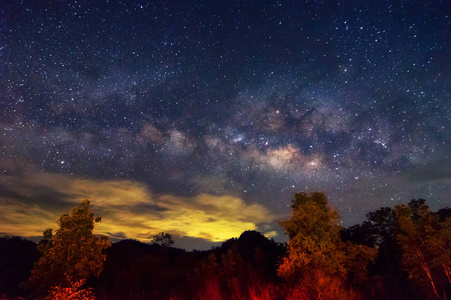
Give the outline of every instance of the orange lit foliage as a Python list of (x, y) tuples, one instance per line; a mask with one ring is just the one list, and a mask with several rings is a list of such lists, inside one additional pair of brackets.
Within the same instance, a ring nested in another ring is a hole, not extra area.
[(74, 300), (96, 300), (95, 296), (91, 289), (86, 289), (82, 288), (86, 280), (73, 281), (72, 279), (68, 278), (69, 286), (67, 287), (63, 287), (60, 285), (51, 288), (50, 294), (47, 298), (54, 300), (65, 300), (69, 299)]
[(72, 215), (66, 214), (62, 215), (58, 221), (60, 227), (54, 236), (51, 229), (44, 231), (44, 241), (39, 244), (38, 248), (42, 255), (31, 272), (31, 276), (29, 281), (36, 290), (36, 294), (45, 294), (52, 286), (69, 287), (73, 284), (67, 280), (69, 278), (75, 282), (85, 279), (92, 275), (97, 276), (100, 274), (105, 257), (102, 251), (111, 245), (106, 237), (98, 238), (93, 235), (94, 223), (100, 221), (99, 217), (95, 218), (93, 214), (89, 212), (89, 200), (84, 200), (80, 207), (74, 209)]
[(270, 283), (264, 284), (256, 282), (250, 283), (248, 284), (247, 289), (238, 289), (233, 285), (231, 290), (221, 288), (221, 283), (215, 276), (214, 278), (206, 279), (204, 287), (199, 291), (194, 299), (203, 300), (209, 300), (213, 299), (217, 300), (230, 299), (242, 300), (246, 299), (253, 300), (269, 300), (286, 299), (281, 294), (280, 290)]
[[(298, 292), (304, 294), (306, 299), (320, 297), (324, 286), (330, 286), (340, 291), (345, 280), (362, 281), (367, 277), (367, 265), (376, 258), (377, 253), (376, 249), (360, 245), (356, 245), (350, 242), (344, 243), (340, 237), (341, 226), (337, 225), (338, 214), (327, 205), (327, 198), (324, 193), (313, 193), (309, 196), (305, 193), (297, 193), (293, 202), (293, 213), (291, 219), (280, 223), (290, 238), (287, 250), (288, 254), (284, 259), (278, 270), (279, 276), (287, 280), (290, 285), (298, 287)], [(330, 290), (332, 294), (343, 293)], [(299, 290), (299, 284), (304, 286)]]
[(354, 300), (359, 299), (359, 296), (351, 290), (346, 287), (342, 278), (327, 275), (318, 270), (315, 270), (310, 272), (308, 277), (303, 277), (295, 286), (288, 290), (288, 293), (285, 298), (287, 300), (312, 299), (324, 299), (347, 300)]
[(440, 220), (439, 215), (430, 212), (428, 207), (423, 199), (413, 200), (407, 205), (399, 205), (395, 207), (396, 219), (398, 226), (398, 231), (396, 235), (397, 241), (402, 248), (402, 258), (401, 260), (404, 270), (408, 273), (409, 277), (422, 292), (424, 297), (431, 298), (440, 298), (444, 295), (449, 294), (451, 290), (451, 218)]
[(197, 291), (196, 299), (202, 300), (215, 299), (219, 300), (224, 299), (223, 294), (221, 290), (219, 273), (220, 267), (217, 261), (216, 257), (213, 253), (209, 255), (207, 262), (203, 263), (201, 269), (196, 271), (195, 275), (195, 279), (199, 282), (203, 282), (203, 285), (195, 287), (199, 290)]
[[(240, 300), (244, 299), (261, 300), (271, 300), (282, 299), (280, 292), (264, 275), (259, 273), (263, 271), (263, 267), (244, 259), (238, 248), (236, 243), (218, 258), (213, 252), (208, 259), (194, 275), (194, 280), (201, 283), (193, 288), (197, 291), (194, 299), (204, 300), (211, 299), (231, 299)], [(259, 257), (263, 256), (263, 250), (256, 248), (254, 256)], [(259, 262), (256, 259), (254, 263)]]
[(269, 283), (265, 284), (253, 283), (255, 284), (250, 284), (248, 288), (248, 296), (250, 296), (246, 299), (257, 300), (270, 300), (281, 299), (280, 292), (274, 285)]
[(220, 283), (218, 279), (216, 278), (209, 278), (211, 279), (207, 279), (203, 288), (203, 289), (198, 292), (197, 297), (196, 299), (201, 300), (206, 300), (215, 299), (220, 300), (225, 299), (221, 290)]

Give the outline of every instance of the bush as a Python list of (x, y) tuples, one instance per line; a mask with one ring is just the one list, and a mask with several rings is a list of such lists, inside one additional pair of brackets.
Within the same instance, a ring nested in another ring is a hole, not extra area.
[(91, 288), (82, 288), (86, 280), (82, 279), (83, 280), (73, 281), (68, 277), (69, 287), (63, 287), (60, 285), (51, 288), (50, 293), (47, 299), (58, 300), (65, 300), (69, 299), (74, 300), (96, 300), (95, 296)]

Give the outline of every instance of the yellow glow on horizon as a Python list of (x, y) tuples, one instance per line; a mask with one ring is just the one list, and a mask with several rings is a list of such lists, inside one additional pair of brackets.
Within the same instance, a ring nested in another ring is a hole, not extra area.
[[(218, 196), (203, 194), (192, 197), (177, 197), (173, 195), (155, 195), (141, 183), (125, 180), (114, 180), (106, 181), (76, 178), (53, 174), (42, 174), (38, 176), (26, 178), (16, 186), (16, 193), (22, 193), (31, 198), (38, 196), (32, 187), (37, 188), (51, 189), (57, 194), (64, 195), (64, 199), (60, 199), (63, 207), (44, 210), (37, 202), (31, 206), (10, 198), (0, 196), (0, 209), (7, 214), (3, 221), (0, 220), (1, 234), (28, 236), (41, 236), (43, 231), (48, 228), (58, 229), (56, 222), (62, 213), (70, 213), (73, 208), (65, 209), (79, 205), (82, 199), (87, 198), (91, 201), (92, 211), (97, 215), (102, 217), (102, 222), (95, 225), (95, 233), (112, 237), (129, 238), (148, 242), (154, 234), (164, 231), (180, 237), (184, 236), (204, 239), (215, 242), (223, 241), (230, 238), (239, 236), (245, 230), (258, 230), (260, 224), (267, 224), (274, 221), (274, 216), (263, 206), (258, 204), (246, 205), (242, 199), (231, 195)], [(267, 233), (274, 237), (274, 233)]]

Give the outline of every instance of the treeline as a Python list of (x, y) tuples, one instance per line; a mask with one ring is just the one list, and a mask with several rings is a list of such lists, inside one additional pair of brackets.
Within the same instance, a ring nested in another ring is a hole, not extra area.
[(378, 255), (374, 264), (369, 267), (373, 287), (372, 294), (389, 295), (397, 299), (417, 297), (421, 299), (450, 299), (451, 293), (451, 208), (444, 208), (432, 213), (424, 199), (412, 200), (406, 205), (399, 205), (393, 208), (383, 207), (374, 212), (370, 212), (367, 216), (367, 220), (361, 224), (350, 227), (341, 232), (341, 239), (364, 245), (377, 247)]
[(141, 299), (245, 299), (250, 287), (261, 288), (269, 286), (281, 281), (277, 276), (277, 264), (285, 249), (283, 245), (269, 240), (259, 233), (254, 231), (246, 231), (237, 239), (232, 239), (225, 242), (220, 247), (207, 251), (194, 251), (190, 252), (180, 249), (161, 246), (157, 244), (150, 245), (131, 240), (122, 241), (114, 244), (108, 251), (108, 255), (104, 265), (104, 270), (99, 277), (91, 282), (95, 286), (96, 294), (101, 298), (105, 296), (109, 299), (122, 299), (126, 298)]
[[(367, 215), (367, 220), (360, 224), (344, 229), (338, 225), (338, 214), (328, 205), (326, 196), (322, 193), (297, 193), (293, 200), (291, 219), (280, 223), (290, 238), (287, 244), (277, 243), (254, 231), (246, 231), (237, 239), (230, 239), (219, 247), (206, 251), (187, 251), (171, 247), (171, 242), (147, 244), (132, 240), (126, 240), (115, 243), (110, 247), (107, 241), (94, 238), (91, 233), (96, 219), (89, 212), (89, 202), (85, 202), (71, 215), (64, 214), (59, 222), (60, 228), (54, 235), (47, 230), (45, 238), (39, 245), (19, 238), (0, 238), (0, 295), (11, 299), (15, 297), (61, 299), (71, 295), (75, 299), (319, 299), (447, 299), (451, 297), (451, 208), (446, 208), (431, 212), (424, 199), (412, 200), (408, 204), (382, 208)], [(87, 239), (90, 246), (65, 252), (63, 245), (79, 244), (67, 247), (81, 247)], [(94, 254), (89, 247), (98, 249)], [(90, 254), (92, 259), (83, 261)]]

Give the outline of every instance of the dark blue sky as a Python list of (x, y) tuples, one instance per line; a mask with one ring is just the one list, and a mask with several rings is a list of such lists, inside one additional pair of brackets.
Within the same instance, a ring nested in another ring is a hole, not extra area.
[(447, 1), (65, 1), (7, 1), (0, 3), (0, 205), (8, 216), (0, 221), (0, 234), (38, 235), (55, 222), (59, 215), (87, 196), (104, 221), (98, 231), (113, 237), (145, 240), (161, 231), (172, 232), (182, 248), (207, 247), (209, 243), (239, 235), (243, 229), (256, 229), (277, 240), (283, 240), (283, 233), (276, 221), (290, 217), (290, 200), (295, 192), (325, 191), (345, 226), (362, 221), (366, 213), (382, 206), (391, 206), (423, 197), (433, 209), (450, 206), (451, 166), (450, 160), (451, 96), (451, 3)]

